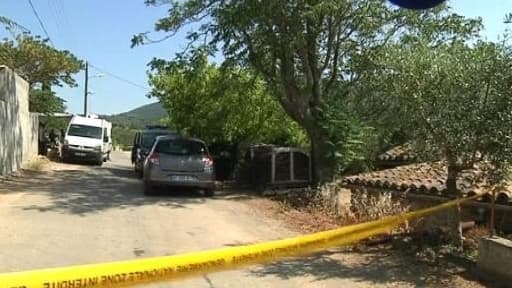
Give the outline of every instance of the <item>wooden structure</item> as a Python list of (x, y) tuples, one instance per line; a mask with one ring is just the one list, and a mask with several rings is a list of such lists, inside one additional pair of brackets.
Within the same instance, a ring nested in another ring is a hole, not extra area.
[(270, 145), (257, 145), (249, 148), (248, 154), (251, 179), (251, 185), (264, 189), (269, 186), (301, 187), (309, 185), (311, 181), (311, 161), (308, 153), (301, 149), (290, 147), (277, 147)]

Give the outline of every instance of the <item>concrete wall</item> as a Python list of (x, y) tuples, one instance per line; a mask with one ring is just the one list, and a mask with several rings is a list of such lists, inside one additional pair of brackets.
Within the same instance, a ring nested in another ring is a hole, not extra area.
[(29, 87), (28, 83), (5, 66), (0, 66), (0, 175), (5, 175), (15, 171), (22, 167), (22, 164), (33, 159), (37, 155), (38, 145), (38, 116), (29, 112)]
[[(494, 280), (499, 282), (511, 284), (512, 282), (512, 241), (498, 237), (494, 237), (490, 238), (483, 238), (480, 240), (479, 247), (477, 264), (478, 270), (481, 276), (489, 280)], [(509, 285), (505, 285), (502, 287), (510, 287)]]

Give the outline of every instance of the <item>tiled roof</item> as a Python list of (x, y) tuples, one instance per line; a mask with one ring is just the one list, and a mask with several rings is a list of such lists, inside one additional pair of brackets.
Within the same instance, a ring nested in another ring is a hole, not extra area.
[[(452, 198), (456, 195), (448, 195), (446, 189), (445, 184), (447, 171), (446, 166), (443, 162), (437, 162), (433, 163), (422, 163), (400, 166), (395, 168), (349, 176), (343, 179), (343, 184), (378, 188), (402, 191), (407, 191), (411, 193), (421, 194), (425, 194), (433, 196), (442, 196)], [(486, 185), (485, 179), (485, 175), (482, 169), (477, 168), (459, 173), (457, 184), (459, 189), (465, 197), (485, 192), (483, 199), (486, 201), (491, 201), (492, 195)], [(512, 185), (508, 185), (505, 189), (496, 193), (496, 202), (500, 204), (512, 205)]]
[(384, 161), (410, 162), (415, 161), (417, 157), (410, 146), (411, 145), (404, 145), (400, 146), (397, 146), (377, 156), (377, 160)]

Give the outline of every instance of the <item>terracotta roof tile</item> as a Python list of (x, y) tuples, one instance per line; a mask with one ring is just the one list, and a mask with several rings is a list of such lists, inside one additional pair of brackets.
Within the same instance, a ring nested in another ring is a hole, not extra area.
[[(361, 174), (347, 177), (343, 179), (344, 183), (349, 185), (364, 186), (406, 191), (416, 193), (427, 194), (451, 198), (455, 195), (448, 195), (445, 185), (446, 177), (446, 166), (444, 162), (437, 162), (433, 163), (424, 163), (412, 164), (389, 169)], [(483, 198), (486, 201), (492, 201), (492, 194), (486, 191), (485, 175), (484, 170), (477, 167), (475, 169), (467, 170), (460, 173), (457, 183), (459, 189), (463, 195), (474, 195), (477, 193), (486, 192)], [(496, 202), (500, 204), (505, 204), (512, 205), (512, 182), (506, 188), (496, 194)]]
[(377, 160), (384, 161), (408, 162), (410, 162), (415, 161), (417, 157), (415, 153), (413, 153), (411, 146), (406, 144), (407, 145), (398, 146), (394, 147), (391, 149), (377, 156)]

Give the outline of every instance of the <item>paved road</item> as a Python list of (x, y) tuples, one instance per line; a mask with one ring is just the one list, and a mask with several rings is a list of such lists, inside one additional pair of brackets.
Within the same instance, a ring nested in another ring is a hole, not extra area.
[[(242, 203), (245, 195), (222, 195), (209, 199), (193, 193), (176, 191), (172, 194), (146, 198), (142, 192), (142, 185), (131, 170), (127, 153), (115, 153), (112, 162), (106, 163), (103, 167), (57, 164), (57, 171), (49, 175), (39, 175), (29, 179), (4, 183), (0, 190), (0, 271), (14, 271), (39, 268), (166, 255), (279, 238), (290, 234), (270, 220), (259, 219), (246, 211), (248, 206)], [(180, 287), (238, 287), (242, 286), (253, 287), (296, 287), (299, 283), (256, 274), (248, 271), (222, 272), (174, 284)], [(148, 287), (169, 287), (170, 284), (148, 285)]]
[[(55, 164), (52, 172), (0, 183), (0, 271), (4, 272), (121, 260), (174, 254), (242, 244), (285, 237), (293, 234), (276, 221), (255, 215), (247, 203), (249, 196), (241, 194), (222, 194), (213, 198), (205, 198), (197, 194), (175, 191), (171, 194), (154, 197), (145, 197), (142, 192), (142, 185), (131, 170), (128, 155), (123, 153), (115, 153), (112, 161), (102, 167), (62, 164)], [(305, 258), (293, 261), (287, 261), (261, 267), (252, 267), (244, 270), (216, 273), (180, 282), (147, 285), (143, 287), (373, 287), (410, 287), (425, 286), (425, 281), (442, 285), (450, 276), (438, 273), (433, 270), (408, 271), (410, 264), (385, 255), (354, 261), (349, 255), (337, 253), (328, 256)]]

